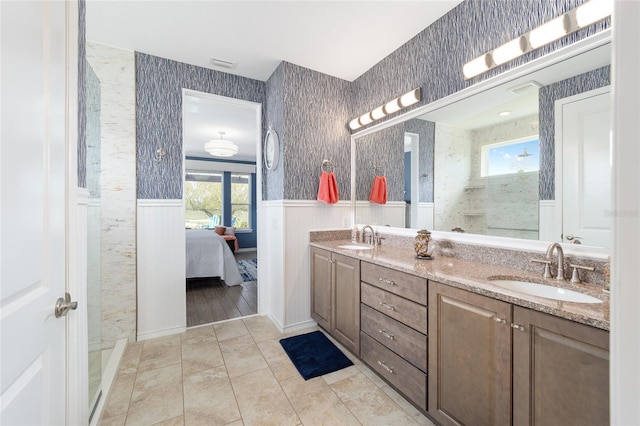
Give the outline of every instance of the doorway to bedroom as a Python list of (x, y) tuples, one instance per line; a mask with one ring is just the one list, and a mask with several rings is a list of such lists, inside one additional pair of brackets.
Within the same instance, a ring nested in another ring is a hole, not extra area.
[(261, 183), (260, 168), (261, 104), (184, 89), (183, 94), (184, 195), (185, 216), (186, 298), (187, 328), (257, 314), (259, 305), (257, 223)]

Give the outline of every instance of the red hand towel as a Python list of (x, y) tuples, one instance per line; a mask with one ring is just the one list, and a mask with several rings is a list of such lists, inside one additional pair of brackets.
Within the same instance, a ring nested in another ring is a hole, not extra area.
[(338, 193), (337, 182), (334, 173), (328, 173), (322, 170), (319, 187), (318, 193), (317, 200), (330, 204), (335, 204), (338, 200)]
[(387, 200), (387, 193), (386, 176), (375, 176), (374, 180), (370, 194), (369, 201), (375, 203), (382, 204), (386, 204)]

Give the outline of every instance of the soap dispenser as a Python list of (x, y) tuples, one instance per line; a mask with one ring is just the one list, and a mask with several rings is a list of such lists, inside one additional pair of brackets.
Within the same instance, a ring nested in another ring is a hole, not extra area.
[(357, 225), (354, 225), (354, 226), (351, 232), (351, 240), (354, 244), (355, 243), (359, 242), (359, 231)]

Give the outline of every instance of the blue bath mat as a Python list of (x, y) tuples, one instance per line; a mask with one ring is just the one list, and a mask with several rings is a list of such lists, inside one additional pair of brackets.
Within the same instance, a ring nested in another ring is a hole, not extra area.
[(347, 367), (353, 365), (353, 363), (320, 331), (308, 333), (279, 340), (281, 345), (301, 375), (305, 380), (333, 372)]

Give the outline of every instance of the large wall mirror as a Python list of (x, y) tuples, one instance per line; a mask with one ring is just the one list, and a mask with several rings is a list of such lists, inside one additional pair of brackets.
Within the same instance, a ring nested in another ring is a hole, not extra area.
[[(354, 172), (352, 186), (356, 198), (352, 202), (356, 223), (483, 235), (531, 240), (554, 241), (609, 248), (611, 239), (610, 208), (611, 204), (610, 101), (609, 93), (611, 53), (608, 34), (600, 34), (441, 100), (379, 125), (353, 135)], [(375, 177), (383, 175), (387, 181), (387, 203), (381, 204), (370, 200), (370, 191)]]

